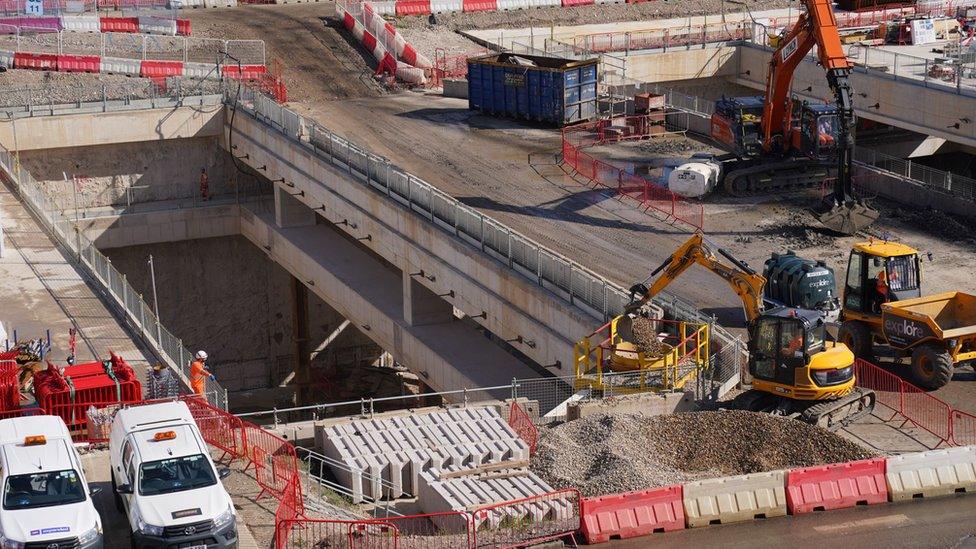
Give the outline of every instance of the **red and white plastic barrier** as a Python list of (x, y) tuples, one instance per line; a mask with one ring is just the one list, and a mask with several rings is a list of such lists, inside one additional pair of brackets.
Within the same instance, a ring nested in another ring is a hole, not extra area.
[(177, 23), (175, 19), (171, 19), (158, 17), (138, 17), (138, 29), (141, 34), (148, 34), (174, 36), (177, 34)]
[(101, 72), (101, 60), (99, 56), (83, 55), (58, 55), (58, 70), (61, 72), (74, 72), (97, 73)]
[(427, 15), (431, 13), (431, 9), (430, 0), (396, 0), (395, 5), (395, 16), (423, 15)]
[(424, 69), (432, 68), (433, 64), (424, 56), (418, 53), (415, 48), (404, 39), (402, 35), (397, 32), (395, 27), (377, 13), (371, 3), (365, 1), (362, 5), (362, 16), (361, 20), (366, 29), (381, 41), (386, 49), (393, 51), (397, 59), (417, 68)]
[(463, 11), (466, 12), (495, 11), (499, 8), (496, 0), (463, 0)]
[(359, 21), (350, 13), (337, 4), (337, 10), (342, 18), (344, 26), (370, 51), (379, 63), (377, 73), (385, 72), (393, 75), (401, 81), (413, 84), (426, 84), (426, 77), (423, 70), (396, 60), (391, 52)]
[(100, 20), (98, 16), (78, 15), (62, 15), (61, 20), (64, 30), (74, 32), (85, 32), (96, 33), (100, 32)]

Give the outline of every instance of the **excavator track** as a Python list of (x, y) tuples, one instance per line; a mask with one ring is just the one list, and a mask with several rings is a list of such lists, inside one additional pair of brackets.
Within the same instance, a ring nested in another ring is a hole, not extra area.
[(802, 411), (798, 419), (807, 423), (819, 426), (832, 431), (846, 426), (871, 413), (875, 407), (876, 395), (873, 391), (856, 387), (846, 396), (838, 399), (818, 402)]
[(808, 159), (791, 159), (770, 163), (760, 163), (737, 168), (727, 173), (724, 179), (725, 192), (731, 196), (744, 196), (798, 190), (820, 186), (835, 173), (832, 164)]
[(768, 413), (785, 416), (833, 431), (844, 427), (871, 413), (875, 407), (876, 395), (873, 391), (855, 387), (847, 396), (838, 399), (808, 403), (803, 401), (798, 401), (755, 390), (749, 390), (737, 396), (731, 405), (735, 409)]

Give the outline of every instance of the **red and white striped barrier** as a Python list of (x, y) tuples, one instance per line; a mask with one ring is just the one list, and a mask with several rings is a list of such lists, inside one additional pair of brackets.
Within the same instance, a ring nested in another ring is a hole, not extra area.
[(362, 7), (362, 22), (368, 31), (378, 38), (388, 50), (394, 51), (396, 58), (412, 66), (422, 69), (428, 69), (433, 67), (431, 61), (421, 54), (419, 54), (413, 46), (406, 42), (402, 35), (397, 32), (395, 27), (378, 14), (370, 2), (363, 2)]
[(156, 80), (163, 80), (168, 77), (182, 77), (216, 79), (225, 78), (243, 78), (247, 80), (259, 80), (269, 72), (265, 65), (243, 65), (240, 69), (235, 65), (222, 66), (220, 71), (214, 63), (195, 63), (175, 61), (145, 60), (92, 55), (64, 55), (41, 53), (0, 51), (0, 65), (6, 68), (19, 69), (46, 70), (64, 72), (82, 72), (115, 74), (148, 78)]
[(337, 11), (342, 18), (344, 26), (372, 53), (379, 63), (377, 73), (383, 72), (394, 75), (399, 80), (413, 84), (426, 84), (426, 77), (423, 70), (403, 62), (398, 62), (393, 55), (377, 38), (373, 33), (367, 30), (365, 26), (350, 13), (337, 4)]

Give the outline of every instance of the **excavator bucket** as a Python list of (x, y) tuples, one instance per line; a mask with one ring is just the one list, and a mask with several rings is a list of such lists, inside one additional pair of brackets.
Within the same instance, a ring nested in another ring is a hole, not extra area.
[(820, 223), (827, 228), (835, 232), (846, 235), (852, 235), (869, 226), (877, 220), (881, 213), (860, 201), (851, 200), (843, 202), (834, 202), (833, 206), (820, 212), (817, 217)]

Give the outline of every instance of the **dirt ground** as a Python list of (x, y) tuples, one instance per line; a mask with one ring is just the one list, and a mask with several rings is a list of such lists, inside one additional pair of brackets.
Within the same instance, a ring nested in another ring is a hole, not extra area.
[(267, 60), (281, 60), (290, 101), (315, 102), (349, 98), (381, 96), (386, 92), (371, 78), (375, 60), (342, 26), (335, 16), (334, 4), (330, 2), (275, 6), (251, 6), (222, 10), (184, 10), (183, 16), (191, 20), (194, 36), (230, 39), (265, 39)]
[(592, 5), (569, 7), (550, 7), (527, 10), (457, 13), (444, 13), (435, 15), (436, 25), (431, 25), (429, 17), (402, 17), (393, 19), (397, 28), (411, 28), (436, 26), (457, 30), (496, 28), (520, 28), (532, 26), (571, 25), (591, 24), (668, 18), (707, 14), (720, 14), (724, 8), (727, 12), (748, 10), (755, 11), (787, 7), (790, 0), (748, 0), (744, 2), (736, 2), (735, 6), (728, 5), (722, 0), (701, 0), (694, 2), (678, 0), (662, 0), (652, 2)]

